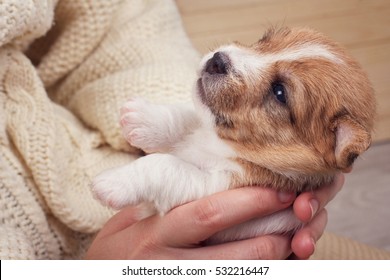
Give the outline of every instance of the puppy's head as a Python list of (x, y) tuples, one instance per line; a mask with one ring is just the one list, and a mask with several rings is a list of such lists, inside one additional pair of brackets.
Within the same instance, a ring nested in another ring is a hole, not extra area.
[(375, 110), (375, 104), (373, 90), (367, 77), (357, 62), (353, 59), (338, 45), (319, 33), (309, 29), (286, 29), (270, 30), (255, 44), (246, 46), (236, 43), (221, 47), (205, 56), (201, 63), (195, 96), (195, 103), (215, 129), (220, 137), (234, 147), (240, 160), (266, 168), (274, 173), (293, 178), (306, 175), (312, 177), (318, 174), (331, 174), (338, 170), (347, 171), (359, 155), (370, 146)]

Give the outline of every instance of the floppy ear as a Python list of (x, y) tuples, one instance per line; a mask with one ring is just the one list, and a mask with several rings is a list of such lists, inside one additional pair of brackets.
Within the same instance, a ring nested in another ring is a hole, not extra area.
[(371, 143), (371, 137), (370, 132), (365, 129), (366, 128), (354, 120), (348, 115), (344, 115), (336, 119), (333, 124), (333, 129), (335, 132), (336, 140), (335, 151), (335, 155), (337, 168), (345, 172), (347, 172), (351, 169), (352, 165), (357, 157), (362, 153), (368, 149)]

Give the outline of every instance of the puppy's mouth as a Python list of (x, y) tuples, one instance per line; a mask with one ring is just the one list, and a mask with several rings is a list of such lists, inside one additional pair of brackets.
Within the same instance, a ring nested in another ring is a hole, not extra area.
[(202, 77), (200, 77), (197, 81), (197, 93), (198, 93), (200, 98), (202, 102), (202, 103), (206, 104), (206, 96), (203, 84)]
[(206, 62), (201, 71), (200, 76), (197, 82), (198, 93), (202, 101), (206, 105), (210, 106), (210, 99), (214, 98), (212, 95), (218, 94), (219, 89), (223, 84), (226, 77), (231, 70), (232, 64), (227, 54), (221, 52), (217, 52)]

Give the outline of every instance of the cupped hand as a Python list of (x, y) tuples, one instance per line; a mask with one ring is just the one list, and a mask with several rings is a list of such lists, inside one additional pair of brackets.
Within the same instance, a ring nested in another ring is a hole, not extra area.
[(295, 198), (295, 194), (279, 193), (270, 189), (255, 187), (245, 187), (219, 193), (179, 206), (163, 216), (155, 215), (140, 221), (136, 220), (137, 208), (129, 207), (122, 210), (109, 220), (94, 240), (86, 255), (86, 259), (285, 259), (291, 254), (290, 237), (278, 235), (269, 235), (211, 246), (201, 246), (202, 241), (213, 235), (214, 233), (256, 217), (263, 216), (284, 209), (291, 205)]
[(295, 257), (301, 259), (308, 259), (314, 252), (316, 243), (323, 233), (327, 223), (327, 213), (324, 208), (335, 196), (341, 189), (344, 183), (344, 175), (339, 173), (331, 184), (323, 186), (317, 190), (312, 192), (306, 192), (299, 195), (294, 202), (293, 207), (295, 215), (302, 221), (307, 224), (295, 234), (292, 240), (291, 246)]
[[(333, 183), (313, 192), (305, 192), (296, 197), (291, 193), (276, 192), (270, 189), (258, 187), (246, 187), (222, 192), (176, 207), (164, 216), (155, 215), (141, 221), (137, 220), (138, 209), (134, 207), (126, 207), (110, 219), (96, 237), (86, 255), (86, 259), (285, 259), (293, 253), (296, 258), (307, 259), (314, 251), (316, 242), (323, 233), (327, 222), (327, 215), (324, 206), (333, 198), (343, 185), (344, 177), (340, 174), (335, 179)], [(307, 224), (291, 238), (283, 235), (266, 235), (250, 239), (209, 246), (201, 246), (203, 241), (217, 232), (257, 217), (265, 216), (293, 205), (295, 216)]]

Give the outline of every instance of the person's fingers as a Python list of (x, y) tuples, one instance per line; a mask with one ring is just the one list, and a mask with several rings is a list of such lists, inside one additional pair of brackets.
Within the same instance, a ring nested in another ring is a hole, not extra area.
[(310, 257), (314, 253), (315, 245), (318, 240), (322, 235), (325, 229), (327, 222), (327, 213), (325, 209), (322, 209), (318, 214), (311, 222), (306, 225), (295, 234), (292, 240), (291, 245), (293, 253), (300, 259), (306, 259)]
[(328, 202), (332, 200), (335, 196), (341, 189), (344, 183), (344, 174), (340, 173), (336, 175), (334, 180), (331, 184), (323, 186), (319, 189), (315, 191), (311, 192), (306, 192), (299, 195), (296, 199), (293, 205), (294, 213), (301, 221), (306, 222), (310, 221)]
[(169, 246), (178, 247), (195, 245), (211, 236), (215, 233), (224, 229), (256, 217), (263, 216), (285, 208), (289, 206), (295, 198), (295, 194), (289, 193), (279, 193), (270, 189), (258, 187), (245, 187), (214, 194), (196, 201), (186, 204), (174, 209), (165, 216), (158, 229), (161, 237)]
[(101, 230), (98, 235), (98, 238), (102, 238), (105, 236), (110, 235), (125, 229), (129, 227), (131, 225), (138, 221), (137, 217), (138, 211), (136, 207), (132, 206), (129, 206), (124, 208), (113, 216), (108, 221)]
[[(110, 245), (103, 249), (104, 254), (117, 258), (128, 259), (217, 259), (286, 259), (291, 253), (291, 237), (282, 235), (268, 235), (245, 240), (231, 242), (210, 246), (176, 247), (171, 247), (162, 245), (155, 242), (156, 238), (151, 237), (149, 232), (146, 240), (142, 238), (132, 250), (123, 250), (123, 241), (127, 239), (124, 235), (124, 231), (114, 235), (111, 240)], [(125, 253), (118, 258), (118, 252)], [(152, 216), (151, 221), (154, 219)]]
[(250, 239), (226, 243), (217, 245), (195, 248), (188, 250), (183, 250), (179, 251), (177, 257), (181, 259), (238, 259), (242, 260), (257, 259), (285, 259), (292, 253), (290, 245), (291, 241), (290, 237), (281, 235), (268, 235)]
[[(204, 248), (202, 256), (197, 258), (217, 258), (227, 249), (222, 245), (196, 248), (199, 243), (218, 231), (258, 216), (266, 215), (290, 206), (296, 194), (288, 193), (279, 193), (275, 191), (258, 187), (247, 187), (219, 193), (178, 207), (164, 216), (153, 216), (141, 221), (137, 219), (137, 209), (133, 207), (128, 207), (120, 211), (108, 221), (95, 240), (102, 240), (95, 245), (95, 250), (101, 251), (108, 256), (115, 256), (116, 251), (122, 252), (121, 257), (126, 258), (133, 255), (147, 259), (149, 254), (158, 253), (162, 256), (172, 256), (181, 250), (192, 252), (199, 249)], [(253, 248), (242, 253), (240, 258), (277, 258), (281, 255), (288, 255), (289, 245), (281, 246), (276, 246), (275, 237), (267, 237), (260, 242), (260, 236)], [(126, 244), (137, 240), (140, 242), (137, 247), (139, 252), (130, 252), (123, 249), (123, 240)], [(229, 250), (239, 250), (239, 243), (250, 245), (253, 241), (248, 240), (229, 243)], [(103, 241), (109, 236), (109, 245)], [(269, 248), (273, 248), (275, 254), (271, 255)], [(191, 248), (191, 250), (185, 250), (185, 248)]]
[(193, 257), (199, 256), (205, 259), (285, 259), (291, 252), (290, 243), (291, 241), (289, 237), (280, 235), (266, 235), (268, 236), (263, 236), (246, 240), (237, 241), (208, 247), (199, 248), (191, 251), (194, 254)]
[(119, 212), (109, 220), (94, 241), (88, 253), (86, 258), (146, 258), (157, 258), (216, 259), (220, 258), (253, 259), (277, 259), (284, 258), (291, 253), (289, 237), (280, 236), (268, 236), (205, 247), (199, 246), (201, 242), (216, 232), (255, 217), (268, 214), (288, 207), (295, 198), (295, 194), (289, 193), (279, 193), (275, 191), (258, 187), (246, 187), (217, 194), (177, 207), (164, 216), (157, 215), (138, 221), (137, 216), (138, 212), (136, 208), (128, 207)]

